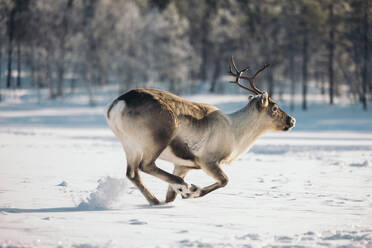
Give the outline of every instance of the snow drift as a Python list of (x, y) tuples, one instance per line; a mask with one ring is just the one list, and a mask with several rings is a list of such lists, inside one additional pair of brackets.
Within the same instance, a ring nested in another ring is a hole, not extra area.
[(95, 192), (90, 193), (90, 195), (77, 206), (78, 209), (85, 210), (100, 210), (109, 209), (115, 205), (125, 193), (126, 183), (124, 179), (119, 179), (108, 176), (98, 180), (98, 185)]

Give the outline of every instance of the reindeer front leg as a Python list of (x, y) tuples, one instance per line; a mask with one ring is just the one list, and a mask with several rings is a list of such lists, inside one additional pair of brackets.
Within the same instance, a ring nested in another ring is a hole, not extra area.
[(219, 164), (211, 163), (213, 164), (209, 164), (202, 166), (202, 170), (206, 172), (206, 173), (214, 178), (217, 182), (203, 188), (196, 186), (192, 184), (190, 188), (191, 196), (189, 197), (194, 198), (201, 197), (219, 188), (226, 186), (228, 182), (228, 178), (224, 172), (220, 169)]
[[(189, 168), (182, 166), (175, 165), (173, 173), (173, 175), (178, 176), (183, 179), (186, 175), (189, 170)], [(167, 193), (165, 202), (170, 202), (174, 201), (177, 195), (177, 193), (171, 185), (169, 185)]]

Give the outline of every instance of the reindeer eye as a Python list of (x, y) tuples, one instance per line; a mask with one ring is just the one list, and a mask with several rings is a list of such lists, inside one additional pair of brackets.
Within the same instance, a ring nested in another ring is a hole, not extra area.
[(278, 107), (277, 106), (273, 106), (272, 108), (272, 112), (276, 112), (278, 109)]

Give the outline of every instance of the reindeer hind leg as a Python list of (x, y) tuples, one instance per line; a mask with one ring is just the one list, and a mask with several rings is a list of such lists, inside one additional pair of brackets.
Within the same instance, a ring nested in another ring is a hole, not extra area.
[(143, 158), (139, 168), (142, 171), (146, 173), (156, 177), (170, 184), (176, 192), (182, 194), (183, 197), (186, 198), (190, 197), (190, 192), (188, 188), (188, 184), (184, 182), (183, 178), (177, 175), (171, 174), (156, 166), (155, 161), (166, 148), (170, 143), (175, 131), (175, 124), (171, 125), (170, 127), (165, 129), (164, 126), (166, 126), (173, 120), (165, 121), (163, 120), (156, 124), (157, 125), (153, 124), (154, 128), (150, 137), (148, 137), (147, 142), (142, 146), (143, 150)]
[(131, 165), (128, 164), (127, 168), (127, 172), (126, 175), (128, 178), (140, 191), (151, 205), (156, 205), (160, 204), (160, 201), (144, 186), (140, 177), (138, 168), (132, 168)]
[(129, 180), (136, 186), (151, 205), (157, 205), (161, 203), (144, 185), (141, 179), (139, 172), (140, 167), (143, 162), (143, 154), (142, 150), (135, 141), (134, 143), (129, 137), (123, 137), (123, 136), (119, 138), (122, 143), (126, 155), (127, 163), (127, 170), (126, 175)]

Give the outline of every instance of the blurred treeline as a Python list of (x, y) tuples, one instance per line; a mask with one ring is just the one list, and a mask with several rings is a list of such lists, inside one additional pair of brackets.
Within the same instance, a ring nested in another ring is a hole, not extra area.
[(234, 55), (239, 67), (250, 66), (252, 73), (266, 62), (272, 64), (257, 82), (258, 86), (267, 89), (271, 95), (294, 94), (299, 90), (303, 95), (303, 109), (307, 108), (306, 96), (309, 85), (317, 85), (320, 93), (328, 95), (331, 105), (344, 87), (354, 101), (360, 101), (366, 109), (372, 91), (370, 55), (371, 40), (368, 35), (372, 30), (370, 0), (157, 0), (0, 0), (0, 73), (0, 88), (24, 87), (26, 79), (32, 87), (49, 89), (49, 97), (54, 98), (70, 93), (78, 86), (84, 86), (92, 94), (92, 87), (98, 87), (111, 83), (120, 83), (121, 90), (158, 85), (177, 94), (196, 91), (203, 87), (211, 92), (222, 92), (227, 79), (222, 77), (226, 75), (230, 56)]

